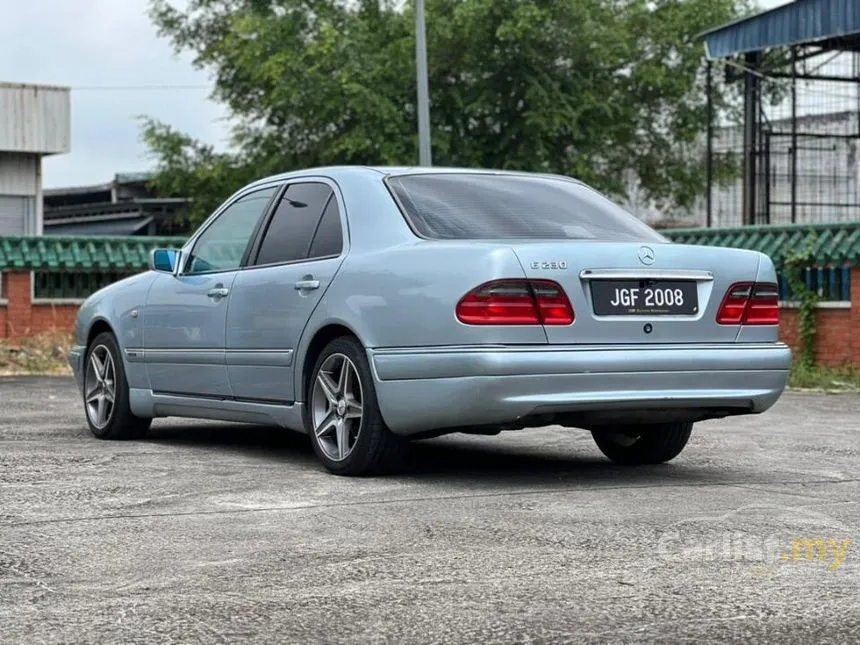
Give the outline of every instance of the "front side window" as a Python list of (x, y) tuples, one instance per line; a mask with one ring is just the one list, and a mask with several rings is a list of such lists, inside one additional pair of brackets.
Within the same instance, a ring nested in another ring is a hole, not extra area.
[(324, 208), (332, 196), (332, 190), (327, 184), (316, 182), (290, 184), (278, 205), (265, 232), (255, 264), (262, 265), (287, 262), (306, 259)]
[(439, 173), (389, 177), (388, 185), (402, 207), (405, 216), (418, 234), (431, 239), (552, 239), (563, 240), (584, 239), (608, 241), (665, 241), (661, 235), (599, 193), (580, 183), (559, 178), (495, 174), (461, 173), (455, 174)]
[(186, 265), (186, 272), (191, 274), (218, 271), (226, 271), (238, 269), (257, 225), (277, 189), (275, 186), (250, 193), (238, 199), (225, 209), (203, 232), (196, 241), (191, 255)]

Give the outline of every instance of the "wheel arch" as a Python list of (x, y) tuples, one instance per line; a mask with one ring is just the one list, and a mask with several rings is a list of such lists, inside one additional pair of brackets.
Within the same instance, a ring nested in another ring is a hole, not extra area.
[(119, 340), (113, 326), (105, 319), (100, 317), (95, 319), (91, 322), (87, 331), (86, 340), (86, 348), (88, 349), (94, 340), (99, 334), (107, 332), (111, 333), (119, 344)]
[(327, 344), (336, 338), (346, 336), (352, 337), (361, 343), (361, 339), (357, 332), (349, 325), (342, 321), (329, 321), (316, 330), (311, 336), (297, 360), (296, 368), (297, 372), (296, 391), (298, 401), (306, 401), (308, 382), (313, 365), (320, 353)]

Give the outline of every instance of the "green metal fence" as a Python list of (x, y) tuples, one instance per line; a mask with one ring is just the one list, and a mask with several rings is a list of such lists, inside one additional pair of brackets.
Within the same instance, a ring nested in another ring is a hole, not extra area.
[(60, 271), (55, 272), (41, 271), (35, 271), (33, 283), (34, 299), (68, 300), (77, 300), (84, 299), (96, 291), (117, 281), (134, 274), (133, 272), (82, 272)]

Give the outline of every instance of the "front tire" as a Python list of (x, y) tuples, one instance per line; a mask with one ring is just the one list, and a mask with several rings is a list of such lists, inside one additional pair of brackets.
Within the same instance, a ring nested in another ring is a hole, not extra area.
[(601, 452), (613, 462), (622, 465), (636, 465), (657, 464), (669, 461), (678, 455), (686, 445), (691, 434), (693, 423), (671, 423), (637, 426), (632, 426), (625, 428), (609, 428), (591, 431), (594, 440)]
[(135, 416), (130, 410), (129, 401), (129, 390), (119, 348), (114, 335), (108, 331), (98, 335), (88, 347), (84, 370), (84, 380), (83, 399), (88, 426), (93, 434), (100, 439), (130, 439), (142, 437), (148, 430), (152, 420)]
[(332, 474), (353, 476), (375, 474), (392, 470), (399, 462), (405, 449), (405, 441), (391, 432), (384, 422), (378, 404), (374, 384), (364, 349), (356, 339), (344, 336), (335, 339), (326, 345), (316, 360), (308, 382), (305, 412), (305, 425), (317, 457)]

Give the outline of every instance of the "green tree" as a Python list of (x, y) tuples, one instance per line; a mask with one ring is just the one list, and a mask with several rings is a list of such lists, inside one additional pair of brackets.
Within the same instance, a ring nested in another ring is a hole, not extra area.
[[(613, 195), (624, 196), (624, 173), (635, 172), (647, 197), (683, 208), (705, 188), (700, 138), (705, 128), (703, 48), (696, 34), (735, 18), (749, 9), (745, 0), (428, 0), (427, 17), (434, 164), (547, 171), (578, 177)], [(411, 2), (380, 0), (189, 0), (184, 10), (175, 9), (167, 0), (151, 0), (150, 17), (178, 51), (192, 51), (195, 65), (214, 74), (213, 98), (226, 105), (233, 121), (231, 153), (221, 154), (162, 123), (145, 119), (143, 137), (158, 163), (155, 185), (161, 192), (188, 195), (194, 200), (190, 217), (199, 222), (227, 195), (252, 178), (297, 168), (334, 164), (413, 164), (417, 162), (413, 17)], [(725, 88), (717, 101), (718, 109), (728, 104)]]

